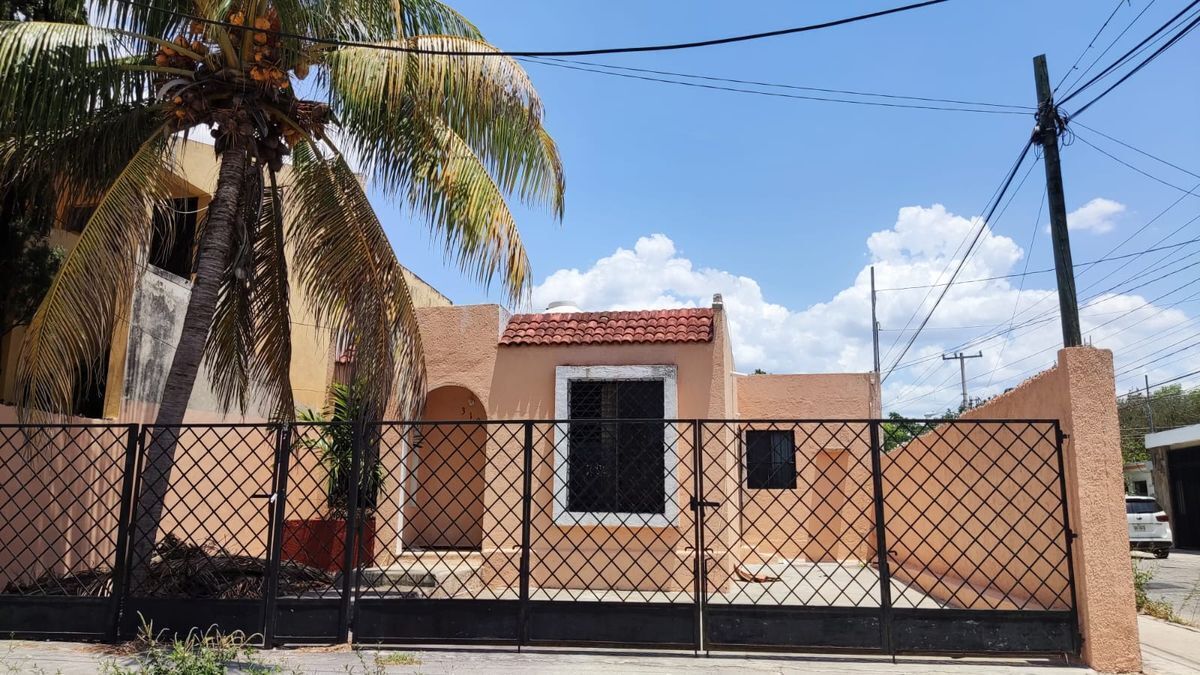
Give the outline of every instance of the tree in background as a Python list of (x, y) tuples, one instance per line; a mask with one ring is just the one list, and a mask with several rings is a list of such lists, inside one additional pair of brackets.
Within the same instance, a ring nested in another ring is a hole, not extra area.
[[(45, 294), (62, 259), (62, 251), (50, 245), (48, 235), (53, 223), (57, 202), (52, 177), (34, 176), (25, 181), (0, 180), (0, 339), (17, 327), (28, 324)], [(85, 15), (84, 2), (70, 0), (0, 0), (0, 21), (47, 21), (82, 23)]]
[[(198, 230), (190, 298), (159, 406), (154, 437), (148, 445), (134, 541), (134, 565), (149, 562), (174, 464), (177, 437), (201, 363), (206, 365), (223, 408), (244, 410), (253, 394), (279, 419), (293, 418), (289, 276), (301, 285), (323, 327), (353, 339), (357, 380), (368, 416), (416, 409), (424, 389), (423, 359), (413, 304), (391, 244), (344, 152), (352, 152), (374, 189), (425, 217), (451, 259), (484, 284), (497, 279), (510, 298), (523, 297), (531, 283), (528, 261), (506, 196), (546, 207), (561, 218), (564, 184), (557, 148), (542, 125), (542, 106), (530, 80), (516, 60), (500, 55), (463, 16), (436, 0), (350, 0), (346, 2), (94, 0), (92, 24), (0, 21), (0, 175), (16, 180), (51, 174), (64, 194), (96, 206), (29, 326), (17, 374), (22, 410), (66, 412), (79, 370), (96, 361), (109, 339), (118, 308), (128, 306), (153, 233), (153, 212), (171, 209), (168, 188), (182, 135), (208, 129), (220, 167), (212, 201)], [(313, 98), (302, 97), (295, 84), (314, 74)], [(282, 193), (276, 176), (290, 155), (288, 190)], [(372, 45), (346, 47), (292, 37), (303, 36)]]
[(1119, 401), (1118, 410), (1121, 438), (1122, 455), (1126, 463), (1149, 460), (1149, 456), (1144, 443), (1144, 436), (1151, 431), (1148, 413), (1152, 413), (1155, 430), (1163, 430), (1200, 423), (1200, 388), (1185, 389), (1179, 384), (1172, 384), (1153, 391), (1148, 399), (1142, 390), (1130, 392), (1123, 400)]

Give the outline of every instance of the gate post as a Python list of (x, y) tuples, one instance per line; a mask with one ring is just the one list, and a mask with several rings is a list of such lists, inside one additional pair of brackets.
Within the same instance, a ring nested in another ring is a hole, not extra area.
[(342, 571), (341, 603), (339, 607), (338, 626), (338, 643), (345, 643), (349, 641), (349, 626), (351, 618), (351, 594), (354, 587), (351, 567), (358, 564), (356, 550), (358, 543), (356, 519), (358, 508), (358, 492), (367, 425), (362, 418), (353, 421), (352, 438), (352, 458), (347, 497), (345, 528), (343, 538), (344, 549)]
[(694, 518), (694, 537), (695, 555), (693, 568), (694, 576), (694, 650), (697, 655), (704, 647), (704, 604), (707, 588), (704, 525), (704, 493), (702, 451), (702, 429), (700, 420), (692, 420), (693, 430), (692, 448), (693, 460), (693, 495), (690, 501)]
[(133, 494), (136, 474), (140, 432), (139, 426), (131, 423), (127, 430), (121, 492), (113, 563), (111, 595), (111, 622), (105, 636), (106, 641), (116, 641), (119, 631), (121, 611), (125, 598), (129, 535), (133, 525), (131, 514), (134, 500)]
[(880, 420), (871, 420), (869, 424), (870, 428), (870, 453), (871, 459), (877, 558), (880, 581), (880, 595), (881, 645), (883, 652), (894, 655), (891, 637), (892, 607), (888, 553), (886, 538), (886, 524), (884, 520), (884, 498), (882, 480), (882, 446), (880, 436), (881, 424)]
[(527, 421), (523, 423), (524, 429), (522, 443), (523, 447), (521, 527), (521, 550), (519, 566), (519, 611), (517, 637), (518, 653), (527, 641), (528, 636), (527, 631), (530, 577), (531, 531), (532, 473), (532, 422)]
[(1067, 435), (1061, 430), (1061, 421), (1055, 420), (1054, 427), (1059, 485), (1062, 502), (1062, 510), (1064, 545), (1068, 577), (1069, 593), (1072, 618), (1072, 640), (1075, 654), (1080, 654), (1082, 639), (1079, 627), (1073, 546), (1076, 533), (1071, 529), (1068, 499), (1068, 491), (1063, 449)]
[(291, 444), (292, 428), (284, 422), (276, 432), (276, 459), (274, 468), (275, 476), (270, 502), (271, 512), (269, 520), (269, 544), (264, 611), (264, 648), (273, 648), (277, 615), (276, 611), (282, 542), (283, 524), (286, 514), (288, 473), (290, 468)]

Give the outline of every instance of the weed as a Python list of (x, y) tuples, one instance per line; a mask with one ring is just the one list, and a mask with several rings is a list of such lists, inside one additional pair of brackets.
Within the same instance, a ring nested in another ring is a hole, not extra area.
[(189, 632), (185, 638), (173, 637), (168, 643), (143, 619), (136, 645), (133, 666), (125, 667), (112, 660), (106, 661), (102, 666), (102, 675), (224, 675), (232, 664), (241, 672), (258, 673), (278, 673), (278, 667), (256, 662), (254, 649), (249, 643), (254, 636), (247, 636), (239, 630), (225, 635), (213, 627), (202, 633), (195, 630)]
[(1183, 623), (1182, 619), (1176, 615), (1170, 603), (1165, 601), (1150, 598), (1147, 591), (1148, 584), (1153, 578), (1153, 571), (1148, 569), (1141, 569), (1135, 560), (1132, 564), (1136, 606), (1138, 612), (1167, 621), (1178, 623)]
[(422, 661), (414, 655), (402, 652), (395, 652), (386, 654), (380, 654), (376, 656), (376, 663), (383, 666), (395, 665), (398, 666), (418, 666), (422, 664)]

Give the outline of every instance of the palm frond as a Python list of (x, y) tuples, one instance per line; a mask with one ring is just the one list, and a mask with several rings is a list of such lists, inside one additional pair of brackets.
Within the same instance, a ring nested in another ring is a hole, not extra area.
[(127, 69), (131, 48), (136, 56), (139, 39), (117, 30), (80, 24), (44, 22), (0, 22), (0, 134), (9, 135), (48, 129), (63, 129), (81, 123), (103, 107), (124, 102), (144, 94), (149, 82), (148, 73)]
[(204, 346), (203, 365), (208, 374), (220, 408), (225, 412), (235, 408), (244, 416), (249, 400), (251, 387), (250, 362), (254, 352), (255, 319), (252, 296), (257, 281), (254, 276), (253, 249), (257, 228), (251, 229), (257, 223), (263, 203), (261, 176), (250, 171), (247, 176), (246, 184), (239, 192), (241, 200), (237, 207), (238, 216), (233, 228), (230, 250), (222, 276), (212, 323)]
[(511, 301), (521, 302), (531, 285), (529, 263), (516, 223), (499, 186), (465, 141), (450, 128), (433, 119), (428, 119), (430, 140), (436, 144), (437, 161), (421, 168), (410, 188), (408, 199), (410, 205), (426, 216), (432, 229), (444, 238), (446, 255), (465, 272), (488, 286), (499, 276), (503, 290)]
[(399, 264), (360, 183), (340, 154), (325, 160), (308, 141), (295, 147), (288, 233), (293, 246), (295, 274), (315, 311), (317, 322), (336, 333), (344, 332), (352, 336), (356, 369), (368, 406), (375, 415), (386, 414), (392, 402), (398, 402), (403, 415), (416, 413), (423, 397), (425, 376), (421, 345), (412, 301)]
[(0, 191), (17, 182), (27, 183), (36, 181), (51, 184), (62, 194), (68, 194), (76, 204), (86, 204), (96, 201), (139, 150), (148, 138), (159, 132), (165, 120), (160, 104), (139, 102), (105, 107), (87, 120), (66, 129), (0, 139)]
[(128, 302), (150, 239), (153, 210), (168, 200), (165, 175), (170, 163), (168, 156), (170, 138), (161, 132), (146, 140), (104, 194), (77, 242), (68, 255), (27, 330), (17, 371), (18, 400), (23, 416), (40, 412), (63, 413), (70, 411), (76, 374), (98, 360), (110, 340), (114, 319)]
[(253, 312), (255, 317), (254, 350), (250, 365), (250, 380), (254, 383), (258, 397), (269, 411), (272, 419), (280, 421), (293, 419), (295, 407), (290, 375), (292, 348), (288, 268), (285, 250), (285, 231), (282, 196), (274, 172), (270, 172), (269, 189), (265, 191), (255, 244), (255, 289), (253, 295)]
[(400, 12), (400, 36), (407, 37), (432, 34), (457, 36), (478, 39), (483, 37), (476, 26), (460, 13), (444, 3), (437, 0), (399, 0)]
[[(377, 186), (385, 191), (402, 192), (411, 178), (398, 163), (420, 164), (423, 159), (439, 159), (427, 146), (426, 126), (414, 127), (413, 115), (433, 117), (450, 128), (467, 143), (491, 173), (503, 193), (514, 194), (525, 203), (546, 205), (561, 219), (564, 187), (563, 169), (556, 147), (542, 126), (542, 105), (528, 76), (516, 61), (504, 56), (476, 57), (399, 53), (363, 48), (340, 49), (326, 56), (331, 103), (349, 137), (355, 155), (363, 159)], [(495, 52), (495, 48), (481, 41), (451, 36), (419, 36), (402, 44), (429, 49)]]
[(94, 22), (102, 23), (133, 32), (157, 35), (165, 35), (179, 31), (188, 22), (179, 13), (190, 13), (195, 7), (190, 3), (181, 3), (176, 0), (139, 0), (135, 3), (124, 0), (94, 0)]

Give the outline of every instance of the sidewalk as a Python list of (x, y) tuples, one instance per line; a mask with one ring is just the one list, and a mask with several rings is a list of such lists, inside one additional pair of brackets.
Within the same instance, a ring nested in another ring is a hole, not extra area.
[(1163, 621), (1146, 616), (1138, 616), (1144, 672), (1154, 675), (1179, 675), (1200, 673), (1200, 630)]
[[(920, 673), (1010, 675), (1022, 674), (1045, 675), (1083, 675), (1093, 671), (1063, 665), (1060, 660), (902, 657), (894, 665), (889, 658), (856, 656), (810, 656), (718, 654), (698, 657), (678, 653), (530, 650), (520, 653), (505, 649), (374, 650), (340, 651), (295, 649), (259, 652), (254, 659), (259, 664), (276, 666), (280, 674), (379, 675), (387, 673), (469, 673), (510, 674), (569, 673), (579, 675), (622, 673), (733, 673), (754, 675), (774, 673)], [(96, 674), (106, 661), (129, 668), (133, 663), (128, 657), (105, 654), (102, 647), (69, 643), (0, 641), (0, 673), (60, 673), (64, 675)], [(264, 672), (249, 665), (231, 672)]]

